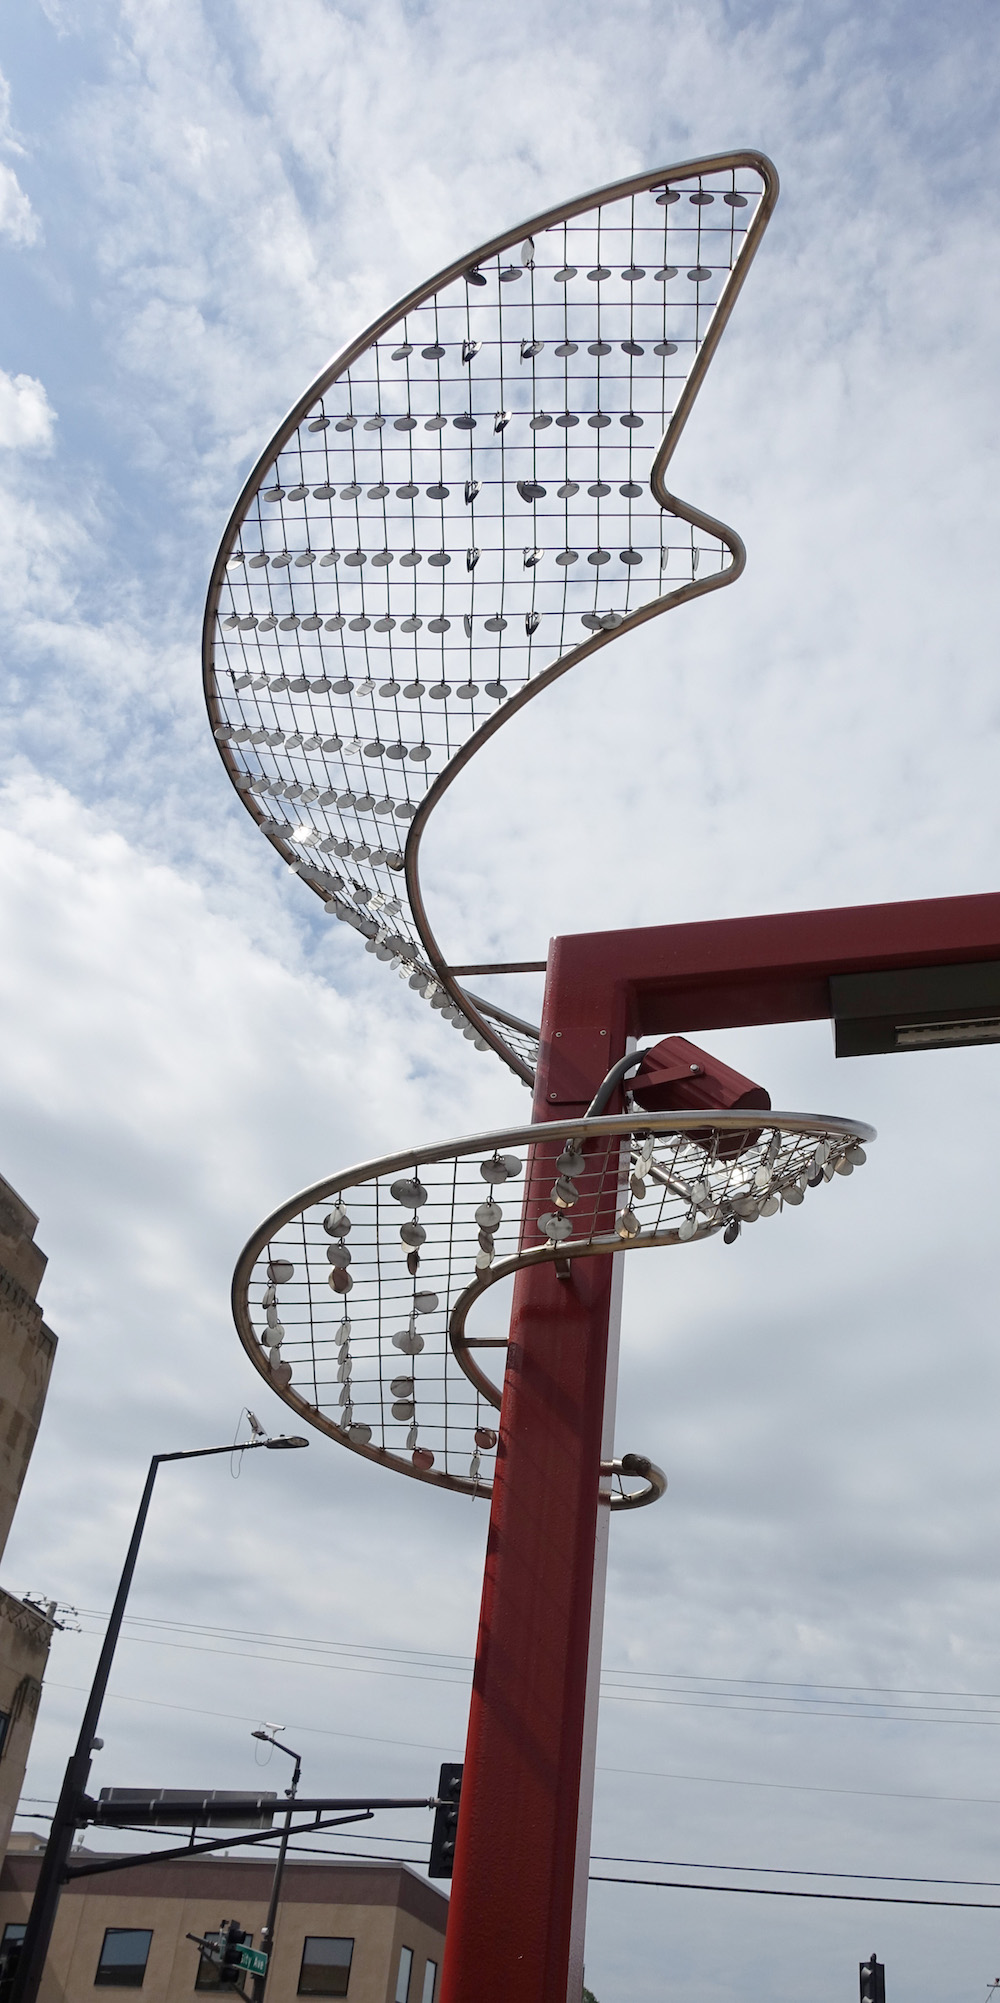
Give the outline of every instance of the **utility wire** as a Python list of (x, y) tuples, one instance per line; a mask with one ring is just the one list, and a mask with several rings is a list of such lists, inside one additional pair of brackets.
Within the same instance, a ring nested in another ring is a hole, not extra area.
[[(473, 1657), (463, 1654), (450, 1654), (444, 1651), (370, 1643), (361, 1643), (255, 1629), (261, 1640), (275, 1644), (308, 1647), (347, 1653), (432, 1662), (438, 1666), (472, 1668)], [(233, 1628), (154, 1617), (126, 1614), (124, 1624), (155, 1628), (164, 1628), (172, 1632), (215, 1636), (225, 1639), (245, 1639), (247, 1628)], [(77, 1609), (79, 1616), (104, 1623), (109, 1616), (103, 1610)]]
[[(950, 1705), (942, 1716), (943, 1704), (932, 1701), (903, 1704), (886, 1699), (918, 1693), (872, 1685), (869, 1699), (861, 1704), (846, 1696), (823, 1697), (814, 1693), (776, 1703), (754, 1693), (754, 1686), (787, 1692), (796, 1688), (815, 1693), (825, 1690), (864, 1691), (866, 1686), (807, 1685), (775, 1680), (704, 1677), (700, 1681), (736, 1684), (746, 1681), (748, 1688), (713, 1691), (689, 1687), (694, 1679), (688, 1674), (679, 1690), (659, 1692), (647, 1681), (655, 1675), (665, 1681), (670, 1673), (615, 1671), (608, 1676), (646, 1677), (647, 1684), (624, 1690), (608, 1680), (601, 1683), (601, 1697), (606, 1702), (674, 1708), (702, 1708), (763, 1714), (852, 1719), (872, 1722), (947, 1725), (993, 1725), (1000, 1720), (1000, 1712), (980, 1708), (994, 1693), (941, 1692), (935, 1695), (967, 1698), (969, 1707)], [(211, 1638), (247, 1640), (245, 1631), (222, 1630), (181, 1623), (159, 1623), (136, 1617), (136, 1622), (206, 1637), (207, 1647), (195, 1640), (169, 1640), (163, 1635), (124, 1635), (123, 1640), (142, 1645), (213, 1654), (223, 1658), (278, 1662), (286, 1666), (317, 1668), (397, 1680), (440, 1683), (467, 1689), (471, 1658), (440, 1658), (428, 1652), (387, 1650), (260, 1633), (255, 1647), (220, 1648)], [(305, 1645), (322, 1651), (327, 1660), (266, 1652), (276, 1646)], [(362, 1660), (341, 1661), (328, 1659), (348, 1650)], [(464, 1673), (438, 1676), (433, 1669), (458, 1668), (461, 1662)], [(392, 1660), (393, 1668), (371, 1665)], [(100, 1618), (89, 1610), (81, 1610), (89, 1617)], [(412, 1667), (406, 1664), (407, 1653), (413, 1658)]]
[[(667, 1683), (739, 1685), (739, 1692), (722, 1690), (721, 1695), (742, 1694), (746, 1689), (801, 1690), (811, 1693), (827, 1692), (868, 1697), (897, 1696), (934, 1700), (949, 1699), (1000, 1704), (1000, 1693), (900, 1686), (877, 1686), (816, 1682), (804, 1679), (721, 1676), (700, 1672), (669, 1672), (658, 1670), (636, 1670), (623, 1666), (604, 1669), (606, 1679), (649, 1683), (654, 1680)], [(322, 1638), (255, 1630), (255, 1638), (266, 1645), (301, 1646), (331, 1652), (471, 1671), (475, 1660), (470, 1656), (382, 1644), (350, 1643)], [(126, 1614), (125, 1624), (225, 1639), (246, 1640), (246, 1630)], [(108, 1616), (100, 1610), (78, 1609), (80, 1616), (104, 1622)], [(820, 1700), (808, 1697), (803, 1702)]]
[[(1000, 1797), (959, 1796), (898, 1790), (861, 1789), (815, 1784), (779, 1782), (731, 1776), (707, 1776), (669, 1770), (623, 1768), (600, 1763), (596, 1771), (641, 1779), (840, 1796), (851, 1798), (912, 1801), (952, 1805), (1000, 1806)], [(333, 1737), (356, 1743), (386, 1745), (409, 1751), (423, 1750), (454, 1755), (462, 1749), (455, 1743), (399, 1741), (381, 1736), (342, 1732), (297, 1721), (286, 1729), (317, 1736)], [(203, 1707), (184, 1706), (112, 1691), (107, 1700), (190, 1715), (253, 1725), (261, 1714), (233, 1714)], [(84, 1686), (66, 1685), (46, 1677), (44, 1690), (56, 1689), (86, 1695)]]
[(1000, 1881), (916, 1876), (908, 1874), (855, 1872), (751, 1865), (733, 1866), (716, 1863), (693, 1862), (689, 1860), (672, 1860), (591, 1853), (591, 1862), (600, 1861), (646, 1865), (659, 1868), (682, 1868), (688, 1870), (712, 1870), (870, 1882), (902, 1883), (1000, 1889)]
[[(590, 1861), (645, 1865), (655, 1868), (679, 1868), (691, 1871), (717, 1870), (726, 1872), (806, 1877), (860, 1882), (899, 1883), (967, 1888), (1000, 1889), (1000, 1881), (922, 1876), (898, 1873), (875, 1873), (749, 1865), (733, 1866), (711, 1862), (626, 1856), (613, 1853), (591, 1853)], [(390, 1835), (359, 1832), (346, 1839), (353, 1843), (403, 1843), (414, 1840), (412, 1836)], [(304, 1854), (327, 1856), (352, 1856), (353, 1852), (294, 1843), (288, 1846)], [(757, 1888), (699, 1886), (695, 1882), (688, 1889), (744, 1890), (751, 1891)], [(598, 1882), (657, 1883), (661, 1881), (609, 1878)], [(273, 1846), (269, 1840), (254, 1847), (267, 1852)], [(120, 1825), (131, 1833), (147, 1834), (146, 1830)], [(36, 1813), (30, 1819), (47, 1822), (51, 1817)], [(423, 1864), (426, 1860), (422, 1858), (402, 1858), (401, 1861)], [(963, 1902), (929, 1902), (925, 1903), (963, 1904)], [(273, 1843), (280, 1841), (280, 1832), (276, 1832)]]
[[(425, 1750), (454, 1756), (461, 1747), (455, 1739), (447, 1743), (400, 1741), (382, 1736), (343, 1732), (300, 1722), (288, 1723), (286, 1730), (368, 1744), (388, 1745), (408, 1751)], [(106, 1700), (107, 1704), (118, 1702), (150, 1708), (158, 1708), (181, 1714), (222, 1720), (253, 1726), (259, 1722), (261, 1711), (250, 1714), (229, 1713), (203, 1707), (180, 1705), (112, 1690)], [(77, 1694), (87, 1694), (86, 1686), (66, 1685), (46, 1676), (43, 1690), (56, 1689)]]
[(787, 1888), (711, 1885), (680, 1881), (668, 1881), (597, 1874), (590, 1874), (590, 1882), (725, 1893), (829, 1901), (871, 1903), (942, 1908), (986, 1910), (1000, 1910), (1000, 1902), (982, 1902), (930, 1899), (899, 1896), (817, 1891)]

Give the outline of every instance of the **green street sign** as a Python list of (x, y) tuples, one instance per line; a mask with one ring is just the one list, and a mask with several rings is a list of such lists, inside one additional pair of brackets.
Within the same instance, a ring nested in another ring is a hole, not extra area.
[(268, 1962), (268, 1953), (244, 1945), (239, 1951), (240, 1965), (248, 1972), (254, 1975), (261, 1976), (266, 1973)]

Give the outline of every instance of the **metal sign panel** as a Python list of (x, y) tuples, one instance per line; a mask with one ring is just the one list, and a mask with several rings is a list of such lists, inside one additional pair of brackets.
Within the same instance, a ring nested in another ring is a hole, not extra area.
[[(175, 1826), (180, 1822), (186, 1825), (193, 1822), (199, 1827), (265, 1829), (272, 1827), (277, 1794), (273, 1792), (256, 1795), (238, 1791), (213, 1790), (193, 1799), (190, 1790), (114, 1788), (101, 1789), (99, 1799), (102, 1809), (113, 1811), (100, 1819), (121, 1822), (129, 1820), (152, 1826)], [(197, 1806), (197, 1816), (190, 1813), (193, 1805)]]

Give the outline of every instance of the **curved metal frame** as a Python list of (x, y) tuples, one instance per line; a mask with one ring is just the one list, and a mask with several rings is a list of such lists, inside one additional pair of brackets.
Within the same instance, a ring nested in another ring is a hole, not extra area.
[(637, 1477), (645, 1484), (640, 1490), (627, 1492), (621, 1490), (616, 1496), (612, 1490), (606, 1498), (602, 1491), (601, 1500), (607, 1500), (610, 1506), (619, 1510), (645, 1507), (663, 1498), (668, 1485), (665, 1473), (645, 1456), (627, 1454), (621, 1458), (601, 1465), (601, 1478), (621, 1478), (626, 1475)]
[[(477, 1154), (496, 1153), (508, 1147), (549, 1147), (553, 1142), (581, 1141), (602, 1136), (627, 1140), (636, 1135), (705, 1135), (707, 1127), (720, 1132), (747, 1133), (747, 1111), (652, 1114), (637, 1110), (631, 1114), (524, 1125), (394, 1153), (321, 1180), (279, 1206), (253, 1233), (237, 1261), (232, 1287), (232, 1310), (242, 1344), (265, 1382), (304, 1420), (359, 1455), (413, 1478), (469, 1495), (490, 1495), (491, 1483), (463, 1478), (446, 1471), (414, 1467), (386, 1448), (354, 1441), (317, 1406), (308, 1403), (291, 1385), (276, 1385), (249, 1316), (248, 1292), (255, 1265), (278, 1232), (313, 1206), (400, 1171)], [(631, 1237), (605, 1236), (531, 1245), (497, 1263), (460, 1294), (449, 1314), (448, 1337), (452, 1353), (475, 1390), (495, 1409), (501, 1403), (498, 1389), (479, 1370), (470, 1352), (477, 1342), (464, 1333), (470, 1311), (491, 1286), (522, 1269), (541, 1264), (561, 1264), (580, 1257), (605, 1257), (641, 1249), (703, 1241), (723, 1227), (726, 1217), (699, 1225), (695, 1236), (685, 1241), (673, 1227)], [(857, 1143), (874, 1140), (874, 1130), (864, 1123), (837, 1118), (770, 1111), (754, 1115), (754, 1130)], [(611, 1498), (612, 1507), (635, 1506), (631, 1498)], [(485, 1346), (506, 1347), (505, 1339)]]
[[(736, 580), (745, 564), (745, 550), (736, 531), (670, 493), (664, 481), (667, 469), (777, 199), (778, 177), (770, 160), (756, 150), (717, 154), (633, 176), (549, 209), (455, 261), (397, 302), (348, 343), (298, 400), (257, 461), (230, 516), (212, 572), (203, 628), (202, 654), (206, 706), (214, 728), (225, 722), (213, 683), (215, 623), (226, 565), (248, 509), (266, 474), (319, 397), (400, 320), (482, 262), (543, 231), (612, 202), (706, 175), (747, 168), (760, 176), (763, 191), (653, 461), (649, 487), (659, 508), (716, 538), (733, 558), (726, 570), (689, 581), (626, 614), (613, 629), (599, 631), (543, 669), (488, 717), (451, 757), (418, 806), (407, 835), (404, 856), (405, 880), (412, 919), (434, 977), (478, 1038), (491, 1047), (527, 1084), (532, 1080), (532, 1069), (504, 1037), (498, 1023), (523, 1031), (532, 1027), (460, 987), (439, 947), (428, 918), (419, 877), (420, 844), (431, 812), (477, 750), (527, 701), (615, 637), (680, 604)], [(220, 754), (235, 785), (238, 767), (227, 744), (219, 744)], [(266, 819), (256, 800), (243, 791), (244, 806), (260, 824)], [(288, 864), (299, 866), (286, 841), (271, 839)]]

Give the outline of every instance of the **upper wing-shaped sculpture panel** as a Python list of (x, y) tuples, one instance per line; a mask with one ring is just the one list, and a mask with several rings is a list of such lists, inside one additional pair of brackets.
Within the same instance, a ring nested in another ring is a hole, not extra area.
[(466, 994), (448, 972), (423, 908), (416, 857), (427, 812), (478, 743), (540, 687), (623, 628), (738, 574), (743, 548), (732, 530), (668, 494), (663, 473), (777, 194), (774, 171), (760, 155), (721, 156), (614, 185), (511, 231), (408, 296), (342, 353), (296, 407), (253, 471), (230, 522), (213, 573), (205, 624), (206, 693), (216, 739), (244, 802), (293, 869), (452, 1020), (530, 1079), (532, 1030)]

